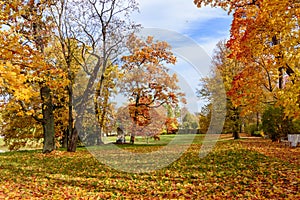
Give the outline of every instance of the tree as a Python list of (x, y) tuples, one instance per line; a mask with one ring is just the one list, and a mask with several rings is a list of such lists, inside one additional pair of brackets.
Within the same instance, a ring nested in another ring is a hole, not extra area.
[[(237, 74), (238, 74), (242, 64), (236, 60), (231, 58), (229, 58), (229, 56), (231, 52), (226, 46), (226, 42), (224, 41), (220, 41), (217, 45), (215, 50), (214, 53), (213, 60), (212, 62), (214, 70), (215, 70), (219, 73), (222, 78), (225, 89), (227, 93), (232, 89), (232, 83)], [(227, 112), (225, 121), (223, 129), (223, 132), (232, 132), (235, 139), (239, 139), (240, 138), (239, 134), (240, 120), (242, 114), (246, 115), (248, 113), (241, 113), (241, 105), (239, 106), (235, 105), (232, 103), (234, 100), (231, 96), (227, 95), (226, 102)]]
[[(130, 103), (130, 114), (134, 124), (134, 130), (148, 121), (151, 121), (150, 114), (154, 108), (158, 108), (165, 104), (169, 104), (175, 107), (179, 104), (180, 100), (183, 95), (179, 90), (180, 89), (177, 85), (178, 80), (176, 74), (170, 75), (168, 67), (164, 66), (167, 64), (175, 64), (176, 58), (170, 50), (170, 46), (165, 42), (158, 41), (154, 43), (153, 38), (149, 36), (145, 42), (133, 35), (128, 42), (128, 44), (130, 55), (121, 57), (124, 64), (123, 63), (122, 68), (123, 75), (121, 93), (127, 97)], [(133, 131), (132, 135), (134, 139), (135, 133)]]
[(166, 120), (165, 125), (166, 130), (163, 130), (167, 133), (165, 134), (176, 134), (174, 133), (178, 132), (179, 128), (179, 123), (177, 119), (175, 118), (168, 117)]
[(110, 132), (114, 129), (116, 125), (115, 114), (115, 103), (111, 102), (111, 98), (114, 94), (118, 94), (117, 93), (116, 87), (119, 80), (122, 76), (119, 71), (118, 65), (112, 65), (112, 64), (108, 66), (103, 76), (104, 77), (102, 83), (99, 82), (97, 88), (101, 88), (99, 84), (103, 84), (102, 95), (100, 96), (99, 90), (96, 94), (94, 98), (94, 102), (96, 113), (97, 120), (99, 124), (100, 128), (100, 135), (97, 137), (101, 138), (102, 136), (103, 130), (105, 133)]
[(162, 133), (171, 134), (175, 134), (179, 129), (179, 124), (178, 119), (180, 116), (180, 108), (179, 106), (173, 107), (170, 105), (169, 106), (168, 104), (164, 105), (165, 110), (166, 108), (167, 113), (167, 117), (165, 121), (165, 127), (162, 132)]
[[(230, 57), (235, 59), (243, 63), (238, 74), (236, 75), (232, 84), (233, 86), (229, 94), (232, 97), (234, 105), (241, 105), (245, 104), (250, 105), (242, 108), (250, 110), (257, 105), (266, 100), (267, 102), (285, 106), (290, 102), (292, 104), (283, 110), (288, 117), (299, 117), (299, 92), (297, 92), (295, 85), (299, 85), (299, 81), (297, 80), (299, 68), (298, 62), (299, 56), (298, 40), (299, 22), (299, 3), (294, 1), (285, 0), (281, 1), (270, 1), (256, 0), (250, 1), (242, 0), (230, 1), (208, 0), (194, 0), (196, 6), (209, 5), (216, 7), (218, 6), (229, 11), (229, 13), (233, 12), (233, 20), (230, 33), (230, 40), (226, 43), (231, 52)], [(289, 82), (284, 80), (288, 78)]]
[(74, 127), (73, 104), (73, 88), (75, 80), (75, 74), (77, 74), (80, 67), (77, 61), (81, 59), (81, 52), (83, 49), (75, 39), (69, 38), (60, 38), (57, 36), (55, 36), (52, 41), (52, 46), (51, 44), (50, 50), (51, 54), (49, 55), (56, 64), (64, 72), (66, 80), (69, 82), (65, 87), (60, 88), (60, 94), (55, 96), (59, 97), (58, 101), (60, 105), (59, 110), (58, 108), (57, 113), (60, 117), (60, 126), (55, 128), (61, 132), (61, 139), (62, 147), (66, 149), (68, 142), (68, 138)]
[[(212, 94), (220, 92), (219, 86), (219, 82), (217, 80), (217, 75), (219, 75), (222, 80), (223, 85), (226, 92), (230, 91), (232, 87), (232, 82), (234, 78), (239, 71), (241, 64), (236, 60), (232, 59), (228, 57), (230, 54), (230, 50), (225, 46), (225, 41), (221, 41), (217, 44), (212, 60), (212, 74), (210, 77), (202, 78), (201, 81), (201, 87), (198, 91), (198, 95), (202, 98), (205, 98), (209, 100), (209, 104), (204, 108), (205, 114), (201, 113), (200, 118), (202, 126), (207, 127), (207, 122), (211, 117), (211, 110), (212, 106), (211, 104)], [(231, 96), (226, 96), (226, 116), (225, 121), (222, 132), (232, 132), (235, 139), (239, 139), (240, 115), (240, 107), (233, 105)], [(205, 119), (206, 116), (208, 119)]]
[(199, 130), (200, 134), (206, 134), (209, 128), (210, 123), (211, 119), (211, 109), (212, 105), (210, 104), (208, 104), (202, 107), (200, 112), (198, 116), (199, 118), (198, 127), (199, 125)]
[(189, 112), (187, 112), (183, 118), (182, 121), (183, 125), (182, 123), (183, 127), (181, 128), (188, 129), (194, 129), (194, 130), (198, 128), (198, 124), (196, 116)]
[[(19, 106), (14, 106), (15, 111), (21, 116), (24, 115), (30, 116), (43, 125), (44, 143), (43, 152), (48, 153), (55, 149), (54, 132), (53, 98), (51, 89), (60, 87), (65, 84), (64, 75), (56, 66), (49, 62), (47, 53), (45, 50), (48, 44), (51, 33), (51, 19), (47, 14), (47, 9), (53, 3), (52, 1), (42, 2), (36, 2), (31, 0), (26, 2), (12, 1), (0, 4), (0, 9), (2, 12), (0, 21), (1, 31), (0, 43), (1, 49), (0, 68), (1, 72), (0, 76), (1, 80), (1, 95), (7, 100), (4, 106), (9, 106), (16, 103)], [(13, 120), (9, 120), (8, 123), (13, 122)], [(18, 123), (13, 124), (18, 126)]]
[(66, 96), (67, 100), (65, 101), (64, 112), (68, 111), (68, 115), (63, 121), (68, 124), (62, 128), (64, 128), (63, 132), (62, 141), (62, 147), (67, 148), (69, 142), (69, 138), (74, 130), (73, 102), (73, 88), (75, 79), (75, 75), (80, 67), (78, 61), (82, 61), (82, 60), (86, 54), (82, 52), (86, 51), (85, 50), (84, 46), (79, 44), (72, 32), (71, 25), (71, 19), (68, 14), (69, 10), (68, 11), (69, 1), (67, 0), (56, 0), (56, 3), (50, 7), (50, 14), (53, 20), (53, 29), (55, 30), (56, 34), (53, 39), (52, 43), (53, 54), (51, 54), (52, 58), (62, 69), (67, 75), (67, 79), (69, 80), (69, 84), (64, 88), (67, 94)]
[[(73, 100), (74, 104), (74, 109), (76, 112), (75, 127), (69, 136), (68, 151), (72, 152), (76, 151), (76, 147), (78, 138), (82, 132), (84, 116), (88, 103), (93, 98), (90, 96), (95, 95), (94, 103), (96, 108), (98, 106), (101, 99), (105, 72), (110, 63), (115, 63), (118, 55), (122, 52), (122, 48), (128, 34), (135, 31), (136, 26), (129, 20), (129, 14), (137, 9), (137, 3), (133, 0), (122, 1), (120, 0), (97, 1), (87, 0), (82, 1), (76, 0), (74, 1), (69, 1), (65, 4), (66, 8), (65, 15), (68, 20), (63, 27), (67, 27), (68, 33), (69, 33), (68, 38), (72, 38), (76, 39), (82, 48), (80, 59), (76, 59), (81, 68), (80, 71), (85, 72), (87, 77), (89, 78), (86, 84), (87, 85), (79, 86), (84, 88), (83, 92), (78, 98)], [(95, 119), (99, 116), (98, 109), (95, 109)], [(62, 32), (66, 35), (66, 29)]]

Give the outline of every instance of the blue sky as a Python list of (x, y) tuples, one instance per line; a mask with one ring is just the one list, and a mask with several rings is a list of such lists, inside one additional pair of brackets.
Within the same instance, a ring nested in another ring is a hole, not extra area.
[(195, 94), (200, 78), (207, 76), (210, 69), (211, 56), (216, 45), (220, 40), (228, 39), (232, 17), (227, 15), (227, 12), (223, 10), (209, 7), (198, 8), (193, 4), (193, 0), (138, 0), (140, 12), (133, 15), (134, 21), (141, 24), (145, 29), (147, 31), (142, 32), (142, 36), (150, 35), (154, 35), (157, 39), (166, 41), (173, 46), (173, 50), (178, 59), (176, 66), (170, 68), (179, 75), (180, 83), (179, 83), (186, 95), (188, 102), (187, 106), (191, 112), (198, 112), (204, 103), (197, 98)]
[(192, 38), (207, 51), (208, 54), (211, 55), (215, 45), (219, 40), (228, 38), (232, 17), (227, 15), (227, 12), (221, 9), (208, 7), (198, 8), (194, 5), (193, 0), (138, 0), (140, 12), (133, 15), (133, 19), (144, 27), (147, 28), (162, 28), (178, 32)]

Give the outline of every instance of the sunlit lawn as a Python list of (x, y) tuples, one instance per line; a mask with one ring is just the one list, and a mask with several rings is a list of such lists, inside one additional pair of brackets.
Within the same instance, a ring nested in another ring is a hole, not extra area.
[[(135, 139), (135, 144), (149, 144), (164, 145), (171, 141), (175, 136), (176, 135), (162, 135), (161, 134), (159, 142), (157, 139), (156, 141), (152, 138), (148, 138), (148, 141), (146, 137), (140, 136), (136, 136)], [(102, 139), (106, 142), (104, 143), (111, 143), (116, 142), (117, 136), (109, 136)], [(126, 135), (128, 136), (125, 137), (126, 143), (130, 143), (130, 136)]]
[[(135, 140), (135, 144), (139, 144), (146, 145), (144, 144), (161, 145), (165, 145), (169, 143), (175, 136), (180, 138), (194, 138), (194, 144), (198, 144), (202, 143), (203, 139), (205, 136), (205, 134), (189, 135), (179, 135), (171, 134), (169, 135), (160, 135), (160, 140), (155, 140), (152, 138), (148, 138), (141, 136), (136, 136)], [(117, 136), (109, 136), (102, 139), (106, 142), (104, 143), (111, 143), (116, 142)], [(218, 139), (225, 139), (230, 138), (233, 136), (230, 134), (223, 134), (215, 137)], [(130, 136), (126, 136), (126, 143), (129, 143), (130, 141)]]
[[(209, 155), (200, 159), (198, 155), (203, 136), (196, 136), (195, 143), (178, 160), (166, 168), (150, 173), (136, 174), (117, 171), (106, 166), (97, 161), (87, 150), (81, 148), (75, 153), (70, 153), (63, 151), (56, 151), (48, 155), (44, 155), (39, 151), (8, 152), (0, 154), (0, 199), (108, 199), (227, 199), (300, 199), (299, 189), (300, 177), (299, 157), (300, 153), (299, 148), (290, 148), (261, 139), (250, 140), (228, 141), (219, 142)], [(153, 145), (139, 144), (129, 148), (157, 148)], [(161, 145), (168, 139), (162, 138)]]

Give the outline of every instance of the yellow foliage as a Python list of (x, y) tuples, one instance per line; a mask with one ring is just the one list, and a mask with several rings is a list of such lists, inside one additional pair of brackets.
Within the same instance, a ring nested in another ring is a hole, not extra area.
[(52, 32), (51, 19), (47, 15), (47, 10), (51, 1), (40, 1), (38, 5), (35, 1), (22, 1), (13, 0), (9, 1), (0, 1), (0, 85), (0, 95), (6, 98), (5, 104), (1, 108), (1, 112), (5, 112), (4, 117), (6, 120), (5, 132), (8, 138), (13, 139), (20, 137), (40, 137), (39, 131), (32, 132), (32, 126), (41, 130), (41, 125), (34, 119), (42, 119), (40, 89), (46, 85), (51, 88), (53, 97), (57, 92), (59, 97), (64, 93), (60, 93), (61, 89), (65, 88), (69, 83), (66, 72), (59, 63), (57, 65), (53, 62), (54, 58), (52, 55), (58, 52), (50, 42), (49, 37)]

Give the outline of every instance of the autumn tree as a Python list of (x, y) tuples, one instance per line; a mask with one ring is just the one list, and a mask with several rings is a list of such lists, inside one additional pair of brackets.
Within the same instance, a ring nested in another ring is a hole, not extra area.
[(251, 1), (241, 0), (230, 1), (208, 0), (194, 0), (195, 4), (200, 7), (203, 5), (210, 5), (214, 7), (221, 7), (231, 13), (233, 13), (233, 20), (230, 32), (230, 40), (226, 43), (231, 52), (230, 57), (243, 63), (238, 74), (236, 75), (232, 84), (233, 86), (229, 94), (232, 98), (235, 105), (249, 105), (243, 109), (251, 110), (254, 106), (264, 101), (286, 107), (285, 112), (288, 117), (299, 118), (299, 93), (297, 90), (299, 83), (298, 79), (299, 69), (298, 61), (299, 59), (298, 37), (299, 27), (299, 2), (287, 0), (279, 1), (271, 1), (255, 0)]
[(191, 129), (196, 130), (198, 128), (198, 124), (197, 119), (195, 115), (189, 112), (183, 117), (182, 121), (182, 125), (183, 127), (181, 128), (187, 129)]
[(211, 104), (207, 104), (203, 106), (202, 107), (199, 113), (198, 114), (198, 123), (199, 133), (202, 134), (206, 134), (208, 130), (210, 124), (211, 118), (211, 109), (212, 105)]
[[(229, 56), (231, 52), (226, 46), (226, 42), (224, 41), (219, 41), (215, 49), (212, 61), (213, 69), (217, 71), (220, 75), (222, 78), (223, 82), (226, 92), (229, 92), (232, 88), (232, 83), (234, 79), (239, 72), (242, 65), (243, 64), (233, 58), (229, 58)], [(224, 125), (223, 132), (232, 132), (235, 139), (239, 139), (239, 128), (241, 125), (241, 106), (237, 106), (232, 103), (234, 100), (231, 96), (227, 95), (226, 102), (227, 111)]]
[[(179, 91), (181, 89), (177, 86), (178, 80), (175, 73), (174, 75), (169, 74), (169, 68), (165, 65), (170, 64), (175, 64), (176, 58), (171, 51), (169, 46), (166, 42), (158, 41), (153, 41), (153, 37), (148, 37), (145, 42), (133, 35), (128, 42), (130, 54), (122, 57), (123, 64), (122, 67), (122, 71), (124, 75), (122, 81), (121, 93), (127, 97), (130, 104), (130, 113), (136, 127), (141, 126), (149, 120), (149, 113), (152, 109), (157, 108), (165, 104), (176, 106), (179, 104), (180, 100), (184, 95)], [(132, 132), (133, 138), (136, 133)]]
[(112, 96), (117, 94), (117, 84), (120, 78), (122, 78), (122, 74), (120, 73), (118, 65), (114, 65), (110, 64), (107, 68), (103, 75), (103, 79), (102, 82), (98, 82), (98, 84), (97, 88), (99, 89), (101, 83), (103, 86), (102, 91), (100, 96), (98, 89), (97, 94), (94, 98), (94, 102), (96, 113), (97, 120), (99, 124), (100, 132), (97, 136), (100, 140), (103, 135), (103, 131), (105, 133), (112, 132), (112, 130), (116, 128), (116, 113), (115, 106), (116, 108), (116, 103), (111, 101)]
[(165, 122), (165, 130), (164, 128), (163, 133), (171, 134), (175, 134), (179, 129), (180, 124), (179, 126), (178, 118), (180, 117), (180, 113), (181, 111), (179, 106), (173, 107), (170, 105), (165, 104), (164, 107), (166, 109), (167, 113), (167, 118)]
[[(83, 123), (84, 115), (88, 102), (93, 98), (90, 96), (94, 95), (94, 99), (95, 107), (98, 107), (102, 95), (103, 83), (105, 78), (104, 74), (109, 66), (113, 66), (111, 63), (115, 64), (118, 55), (122, 52), (122, 48), (128, 34), (135, 31), (136, 26), (129, 18), (130, 13), (137, 9), (137, 3), (133, 0), (122, 1), (120, 0), (97, 1), (86, 0), (82, 1), (77, 0), (68, 2), (67, 11), (70, 21), (69, 26), (71, 35), (83, 46), (81, 60), (77, 60), (81, 67), (81, 71), (85, 72), (89, 79), (84, 87), (85, 88), (82, 94), (76, 99), (74, 99), (74, 107), (76, 112), (75, 125), (77, 130), (73, 130), (69, 138), (68, 151), (74, 152), (76, 149), (77, 141), (81, 131)], [(95, 119), (96, 119), (100, 116), (99, 109), (95, 108)], [(73, 8), (78, 8), (77, 10)]]
[(283, 112), (283, 108), (281, 107), (276, 107), (273, 105), (269, 105), (265, 110), (262, 116), (262, 123), (263, 127), (262, 128), (266, 136), (267, 134), (273, 142), (280, 140), (280, 138), (285, 137), (289, 134), (296, 134), (298, 133), (300, 129), (300, 125), (299, 120), (292, 120), (285, 117)]
[[(50, 152), (55, 149), (54, 130), (54, 115), (53, 111), (55, 107), (53, 100), (53, 89), (61, 87), (65, 84), (64, 75), (57, 66), (53, 65), (49, 60), (45, 49), (48, 45), (51, 34), (52, 21), (47, 14), (47, 10), (53, 2), (51, 1), (44, 2), (28, 1), (12, 1), (8, 2), (0, 2), (1, 16), (0, 22), (1, 28), (1, 36), (0, 40), (1, 50), (0, 66), (1, 70), (0, 78), (1, 86), (1, 94), (7, 101), (3, 104), (4, 108), (9, 108), (14, 112), (21, 117), (25, 116), (32, 117), (43, 126), (43, 134), (44, 142), (43, 153)], [(6, 122), (10, 128), (21, 130), (12, 118)], [(32, 123), (26, 123), (30, 127)], [(13, 124), (17, 127), (12, 126)], [(30, 120), (25, 121), (30, 122)]]
[(72, 20), (68, 14), (69, 10), (68, 11), (70, 1), (66, 0), (56, 0), (56, 3), (51, 6), (49, 12), (53, 20), (53, 28), (56, 34), (52, 37), (52, 52), (51, 56), (52, 60), (54, 60), (56, 64), (60, 66), (63, 71), (67, 74), (67, 78), (70, 83), (64, 88), (65, 100), (65, 104), (63, 108), (65, 117), (63, 121), (62, 140), (62, 147), (67, 148), (69, 141), (69, 137), (72, 133), (74, 129), (73, 103), (73, 87), (74, 83), (75, 75), (80, 67), (78, 61), (82, 60), (84, 55), (83, 51), (85, 50), (82, 44), (81, 46), (75, 37), (71, 28), (71, 20)]
[[(219, 83), (216, 76), (218, 74), (220, 79), (222, 79), (222, 83), (226, 92), (230, 91), (232, 87), (232, 82), (234, 78), (238, 73), (240, 69), (240, 64), (237, 60), (229, 58), (230, 50), (226, 46), (224, 41), (219, 41), (215, 49), (212, 59), (212, 72), (210, 76), (201, 79), (200, 87), (197, 92), (198, 96), (204, 99), (208, 100), (208, 104), (204, 107), (202, 112), (200, 114), (200, 119), (201, 124), (204, 128), (201, 130), (205, 130), (207, 126), (207, 121), (211, 120), (211, 113), (212, 105), (211, 101), (213, 92), (218, 93)], [(222, 132), (232, 132), (235, 139), (239, 139), (240, 117), (240, 108), (232, 104), (232, 100), (230, 96), (227, 96), (225, 100), (226, 102), (226, 117)]]

